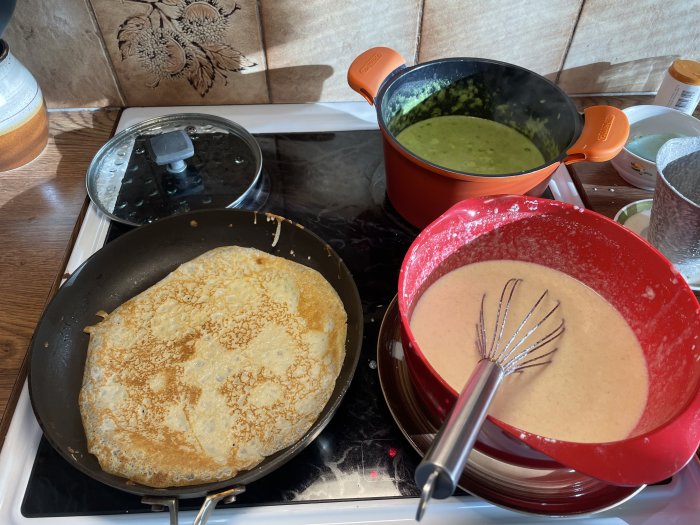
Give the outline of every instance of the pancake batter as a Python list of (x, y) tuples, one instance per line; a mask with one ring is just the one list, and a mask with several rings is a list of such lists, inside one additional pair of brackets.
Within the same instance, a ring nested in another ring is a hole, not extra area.
[(579, 442), (606, 442), (624, 439), (632, 434), (645, 408), (648, 390), (646, 362), (640, 345), (630, 327), (614, 307), (589, 287), (561, 272), (536, 264), (518, 261), (503, 260), (474, 263), (450, 272), (431, 285), (418, 301), (410, 322), (411, 329), (421, 350), (442, 378), (455, 390), (461, 391), (480, 358), (475, 345), (475, 335), (482, 295), (487, 294), (485, 306), (487, 341), (490, 342), (499, 297), (506, 281), (514, 276), (523, 279), (514, 296), (506, 332), (509, 338), (543, 291), (549, 289), (549, 311), (557, 298), (561, 303), (557, 318), (537, 331), (544, 336), (564, 318), (566, 331), (556, 344), (559, 348), (548, 365), (527, 370), (506, 377), (488, 413), (513, 426), (548, 438)]

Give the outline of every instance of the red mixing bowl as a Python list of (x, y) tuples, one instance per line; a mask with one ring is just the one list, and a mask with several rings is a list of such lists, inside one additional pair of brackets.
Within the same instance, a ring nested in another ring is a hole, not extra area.
[(656, 483), (678, 472), (692, 457), (700, 445), (700, 306), (692, 291), (671, 263), (648, 242), (617, 223), (597, 213), (564, 203), (525, 196), (500, 196), (469, 199), (456, 204), (422, 231), (408, 250), (400, 272), (398, 294), (406, 360), (413, 381), (427, 406), (443, 419), (459, 395), (437, 373), (423, 354), (411, 331), (409, 323), (413, 310), (422, 293), (441, 276), (452, 270), (476, 261), (507, 259), (533, 262), (564, 272), (594, 289), (623, 315), (641, 344), (647, 363), (649, 378), (649, 396), (641, 419), (631, 438), (607, 443), (578, 443), (548, 440), (489, 417), (500, 428), (562, 464), (593, 477), (618, 485), (638, 485)]

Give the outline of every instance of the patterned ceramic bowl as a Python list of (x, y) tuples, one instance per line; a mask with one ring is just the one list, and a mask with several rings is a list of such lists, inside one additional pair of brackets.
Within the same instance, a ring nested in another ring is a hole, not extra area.
[(652, 105), (638, 105), (623, 110), (629, 120), (630, 128), (629, 138), (627, 143), (620, 153), (611, 160), (612, 165), (624, 180), (637, 187), (648, 190), (653, 190), (656, 184), (657, 170), (655, 161), (656, 153), (663, 143), (668, 140), (685, 136), (700, 136), (700, 121), (689, 115), (668, 107)]
[(636, 201), (630, 203), (619, 210), (614, 217), (614, 220), (625, 226), (639, 235), (646, 239), (653, 200), (654, 199), (645, 199)]

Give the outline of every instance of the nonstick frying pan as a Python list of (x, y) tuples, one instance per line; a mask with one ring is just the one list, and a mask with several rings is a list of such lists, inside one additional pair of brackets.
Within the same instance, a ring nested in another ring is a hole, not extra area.
[[(361, 302), (354, 280), (343, 262), (327, 243), (304, 227), (276, 215), (232, 209), (201, 211), (170, 217), (128, 232), (105, 246), (81, 265), (64, 284), (47, 307), (39, 323), (32, 343), (29, 374), (29, 392), (34, 413), (49, 443), (72, 465), (89, 476), (112, 487), (141, 496), (175, 499), (208, 496), (200, 515), (208, 504), (212, 509), (225, 489), (241, 488), (275, 470), (305, 448), (322, 430), (333, 416), (350, 384), (359, 358), (363, 331)], [(226, 245), (251, 247), (304, 264), (320, 272), (339, 294), (348, 316), (346, 355), (330, 399), (309, 431), (293, 445), (267, 458), (256, 467), (227, 480), (191, 486), (161, 489), (144, 486), (104, 472), (95, 457), (88, 452), (78, 404), (89, 338), (83, 329), (100, 321), (96, 314), (99, 310), (110, 312), (127, 300), (154, 284), (183, 263), (213, 248)]]

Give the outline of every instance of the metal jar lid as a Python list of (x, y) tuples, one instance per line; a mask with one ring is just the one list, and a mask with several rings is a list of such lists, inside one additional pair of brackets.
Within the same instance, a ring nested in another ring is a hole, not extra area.
[(112, 219), (127, 224), (136, 226), (152, 222), (165, 217), (198, 209), (236, 207), (246, 207), (261, 196), (262, 153), (256, 139), (241, 126), (224, 118), (203, 114), (186, 113), (154, 118), (130, 127), (117, 134), (100, 149), (89, 166), (86, 181), (88, 195), (101, 211)]

